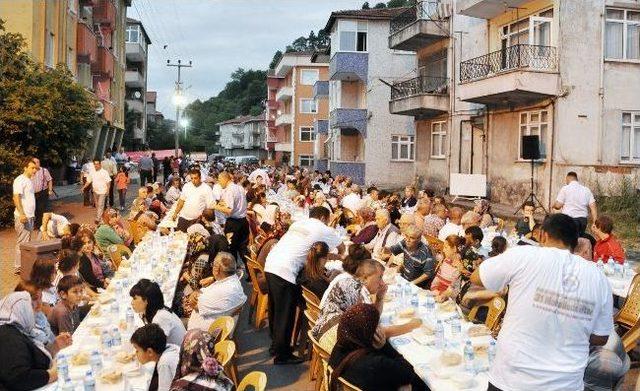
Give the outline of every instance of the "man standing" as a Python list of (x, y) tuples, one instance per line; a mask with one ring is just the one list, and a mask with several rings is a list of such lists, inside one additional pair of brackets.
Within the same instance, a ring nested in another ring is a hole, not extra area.
[(221, 200), (213, 206), (214, 210), (223, 214), (226, 219), (224, 226), (224, 230), (225, 234), (232, 233), (229, 248), (230, 252), (234, 257), (239, 258), (246, 264), (247, 247), (250, 233), (248, 222), (246, 218), (247, 206), (245, 191), (241, 186), (233, 182), (231, 175), (227, 172), (223, 172), (218, 175), (218, 183), (222, 189)]
[(140, 182), (140, 186), (145, 186), (146, 182), (151, 182), (152, 178), (152, 174), (154, 165), (153, 160), (146, 154), (141, 157), (139, 162)]
[(31, 179), (33, 187), (36, 203), (34, 222), (34, 227), (39, 227), (42, 222), (42, 217), (44, 213), (49, 211), (49, 198), (53, 193), (53, 183), (52, 178), (48, 169), (42, 167), (38, 158), (34, 158), (33, 161), (35, 162), (37, 170)]
[(561, 213), (568, 215), (574, 220), (580, 235), (584, 234), (587, 226), (589, 211), (594, 222), (598, 218), (595, 199), (590, 189), (578, 182), (578, 175), (574, 172), (569, 172), (566, 177), (566, 185), (562, 187), (553, 206), (554, 209), (561, 210)]
[(100, 222), (105, 206), (106, 199), (111, 183), (111, 178), (108, 172), (103, 168), (100, 160), (97, 158), (93, 160), (94, 170), (90, 172), (86, 182), (82, 189), (82, 192), (91, 185), (93, 189), (94, 198), (96, 209), (96, 223)]
[(154, 151), (151, 155), (151, 159), (153, 164), (153, 182), (155, 183), (157, 182), (158, 172), (159, 171), (160, 163), (156, 156)]
[(206, 184), (201, 181), (201, 173), (199, 169), (194, 169), (189, 172), (191, 181), (184, 185), (175, 210), (172, 217), (173, 220), (178, 220), (177, 229), (181, 231), (186, 232), (189, 227), (197, 222), (204, 210), (212, 205), (214, 201), (212, 189)]
[(309, 250), (314, 243), (320, 241), (326, 243), (330, 249), (338, 248), (338, 252), (342, 253), (344, 249), (340, 235), (334, 230), (327, 226), (330, 218), (330, 211), (322, 206), (312, 208), (309, 213), (309, 219), (294, 222), (289, 229), (270, 251), (265, 262), (265, 274), (269, 295), (269, 325), (272, 342), (270, 351), (274, 356), (274, 364), (278, 365), (302, 363), (302, 359), (292, 354), (291, 343), (296, 307), (300, 299), (300, 288), (296, 283), (296, 278), (304, 266)]
[(611, 287), (606, 277), (592, 262), (588, 262), (571, 252), (579, 239), (572, 218), (563, 214), (550, 215), (544, 222), (541, 241), (542, 247), (528, 246), (516, 246), (497, 256), (485, 260), (471, 276), (471, 283), (497, 292), (509, 286), (509, 301), (497, 345), (497, 352), (489, 373), (489, 390), (582, 390), (584, 371), (588, 360), (590, 346), (603, 346), (613, 330)]
[(109, 174), (111, 180), (109, 186), (108, 194), (108, 198), (109, 206), (112, 207), (114, 206), (114, 181), (117, 174), (117, 164), (111, 155), (111, 152), (106, 152), (104, 159), (101, 164), (103, 169)]
[(36, 172), (37, 168), (34, 157), (27, 157), (23, 163), (23, 173), (14, 179), (13, 186), (13, 200), (15, 208), (14, 213), (14, 224), (17, 237), (15, 250), (14, 269), (15, 274), (19, 275), (21, 271), (21, 258), (20, 245), (30, 241), (34, 225), (34, 220), (36, 208), (36, 203), (32, 179)]

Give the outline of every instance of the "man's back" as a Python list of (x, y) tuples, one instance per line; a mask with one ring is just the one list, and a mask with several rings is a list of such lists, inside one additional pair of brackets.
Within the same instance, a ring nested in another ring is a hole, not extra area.
[(561, 189), (558, 195), (557, 200), (563, 204), (562, 213), (563, 213), (575, 218), (584, 217), (588, 217), (588, 208), (591, 203), (595, 202), (593, 195), (590, 189), (576, 181), (572, 181)]
[(490, 383), (501, 389), (534, 390), (581, 390), (583, 373), (588, 358), (590, 334), (605, 336), (612, 331), (612, 295), (610, 286), (604, 275), (591, 263), (562, 249), (522, 246), (508, 250), (503, 254), (483, 262), (480, 267), (480, 277), (485, 288), (497, 291), (509, 286), (508, 303), (498, 345), (498, 352), (490, 373)]

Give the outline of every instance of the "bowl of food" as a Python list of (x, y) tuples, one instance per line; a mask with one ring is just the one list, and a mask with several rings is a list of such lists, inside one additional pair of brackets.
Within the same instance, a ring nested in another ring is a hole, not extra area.
[(491, 334), (491, 330), (489, 330), (486, 326), (482, 325), (475, 325), (470, 327), (467, 331), (468, 336), (473, 338), (474, 337), (478, 337), (487, 336)]

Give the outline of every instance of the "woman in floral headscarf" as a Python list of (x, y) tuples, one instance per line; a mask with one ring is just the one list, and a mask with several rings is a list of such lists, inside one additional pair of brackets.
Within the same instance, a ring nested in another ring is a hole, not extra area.
[(375, 349), (373, 345), (375, 332), (379, 322), (380, 315), (375, 305), (360, 303), (351, 307), (341, 315), (338, 327), (336, 345), (332, 351), (328, 364), (334, 369), (330, 381), (330, 391), (338, 390), (338, 378), (342, 377), (364, 391), (373, 390), (396, 390), (403, 386), (410, 385), (412, 390), (424, 390), (428, 389), (422, 380), (416, 375), (411, 364), (398, 353), (392, 346), (387, 343), (380, 349)]
[(232, 390), (234, 386), (231, 380), (224, 374), (222, 365), (215, 359), (215, 347), (216, 337), (209, 333), (199, 329), (195, 329), (187, 332), (182, 346), (178, 368), (170, 389), (172, 391), (227, 391)]

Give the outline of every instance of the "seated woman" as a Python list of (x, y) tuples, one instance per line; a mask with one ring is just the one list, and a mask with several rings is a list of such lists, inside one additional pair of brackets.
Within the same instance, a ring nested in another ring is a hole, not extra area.
[(477, 213), (481, 216), (481, 220), (479, 224), (480, 228), (486, 228), (494, 225), (494, 219), (491, 213), (491, 206), (488, 200), (484, 199), (479, 200), (475, 201), (475, 205), (473, 211)]
[(380, 349), (374, 348), (374, 339), (379, 321), (380, 313), (374, 305), (361, 303), (352, 306), (341, 315), (337, 331), (337, 340), (329, 359), (329, 364), (333, 369), (330, 381), (330, 390), (339, 390), (339, 377), (343, 378), (363, 391), (386, 390), (397, 390), (407, 385), (413, 390), (429, 390), (425, 384), (414, 371), (412, 365), (390, 345), (386, 344)]
[(303, 270), (298, 275), (297, 284), (302, 286), (308, 289), (312, 292), (319, 298), (321, 298), (328, 287), (332, 276), (327, 271), (325, 268), (325, 264), (329, 253), (329, 248), (327, 244), (323, 242), (316, 242), (311, 247), (307, 256), (307, 262), (306, 262)]
[(152, 323), (158, 324), (166, 334), (168, 343), (179, 345), (182, 343), (186, 330), (180, 318), (170, 311), (164, 304), (164, 296), (158, 284), (147, 279), (141, 279), (131, 288), (129, 293), (132, 298), (131, 305), (134, 311), (140, 315), (145, 324)]
[(175, 202), (177, 202), (180, 196), (181, 192), (181, 181), (180, 177), (173, 177), (171, 183), (171, 185), (167, 191), (165, 196), (166, 204), (167, 208), (171, 208)]
[(626, 258), (624, 249), (613, 233), (613, 229), (614, 227), (612, 219), (607, 216), (600, 216), (594, 223), (591, 230), (597, 241), (594, 247), (593, 261), (601, 260), (606, 263), (609, 258), (613, 258), (614, 261), (620, 264), (624, 263), (625, 258)]
[(234, 389), (233, 382), (224, 374), (224, 369), (215, 357), (215, 337), (209, 333), (199, 329), (193, 329), (186, 334), (181, 348), (179, 364), (173, 381), (171, 385), (171, 391), (190, 391), (194, 390), (203, 391), (228, 391)]
[(378, 231), (378, 227), (375, 220), (375, 212), (370, 207), (364, 207), (358, 210), (358, 215), (360, 219), (360, 229), (351, 239), (353, 243), (360, 244), (366, 244), (370, 242), (376, 235)]
[(37, 259), (34, 263), (31, 270), (29, 281), (33, 283), (37, 288), (42, 290), (43, 311), (48, 317), (52, 307), (57, 303), (58, 299), (57, 291), (54, 285), (54, 281), (56, 277), (56, 260), (52, 259)]
[(95, 249), (94, 241), (92, 237), (87, 235), (83, 235), (72, 240), (72, 247), (80, 256), (80, 264), (79, 271), (80, 275), (92, 291), (97, 292), (97, 288), (105, 289), (109, 283), (109, 279), (105, 276), (113, 274), (113, 267), (110, 261), (103, 262), (100, 257), (96, 254)]
[(443, 254), (444, 258), (438, 267), (436, 275), (432, 281), (430, 289), (437, 294), (444, 292), (462, 273), (465, 270), (461, 260), (461, 250), (465, 243), (465, 239), (455, 235), (451, 235), (446, 238), (443, 247)]
[(35, 319), (32, 300), (28, 291), (10, 293), (0, 301), (0, 339), (2, 343), (0, 350), (0, 360), (3, 364), (0, 368), (0, 388), (7, 390), (31, 390), (40, 388), (57, 380), (57, 368), (51, 368), (52, 360), (51, 354), (40, 341), (30, 336), (35, 326)]
[(105, 210), (102, 217), (102, 222), (96, 230), (94, 237), (99, 248), (106, 257), (109, 258), (109, 253), (108, 249), (111, 245), (118, 244), (126, 245), (126, 241), (131, 242), (132, 239), (130, 234), (121, 227), (119, 223), (120, 220), (118, 212), (114, 209), (110, 208)]
[(328, 288), (325, 291), (321, 298), (321, 308), (326, 303), (328, 293), (336, 283), (343, 279), (350, 279), (355, 280), (355, 276), (358, 268), (363, 260), (370, 259), (372, 254), (362, 245), (353, 244), (347, 249), (347, 254), (343, 260), (342, 263), (343, 272), (334, 277), (329, 284)]

